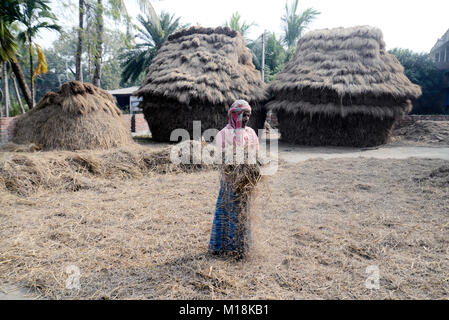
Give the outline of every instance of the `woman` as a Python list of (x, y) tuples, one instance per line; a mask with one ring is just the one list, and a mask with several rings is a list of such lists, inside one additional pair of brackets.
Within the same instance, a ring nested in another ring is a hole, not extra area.
[[(211, 234), (209, 245), (209, 250), (212, 254), (217, 255), (225, 254), (234, 255), (238, 258), (243, 258), (248, 250), (250, 235), (248, 216), (249, 211), (247, 202), (239, 200), (232, 190), (232, 182), (230, 177), (222, 170), (220, 176), (220, 187)], [(258, 137), (252, 128), (246, 126), (251, 115), (251, 106), (244, 100), (237, 100), (231, 106), (228, 112), (228, 124), (217, 135), (215, 139), (216, 143), (217, 151), (221, 154), (225, 148), (232, 147), (233, 149), (237, 147), (254, 149), (258, 150)]]

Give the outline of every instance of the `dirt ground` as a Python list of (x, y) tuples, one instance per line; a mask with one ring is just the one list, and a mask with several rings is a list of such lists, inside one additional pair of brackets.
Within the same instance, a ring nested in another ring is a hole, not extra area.
[[(281, 145), (281, 158), (277, 173), (265, 179), (252, 206), (253, 249), (249, 258), (242, 261), (213, 258), (206, 253), (219, 185), (218, 172), (214, 170), (191, 173), (165, 174), (152, 173), (134, 178), (103, 178), (83, 172), (82, 180), (90, 186), (76, 191), (40, 189), (26, 196), (0, 190), (0, 299), (7, 298), (9, 292), (20, 297), (51, 299), (381, 299), (449, 299), (449, 161), (437, 156), (432, 158), (378, 159), (371, 157), (298, 159), (300, 152)], [(67, 272), (69, 266), (75, 266), (79, 272), (79, 288), (67, 289), (73, 275)], [(378, 288), (368, 289), (373, 270), (377, 270), (379, 277)], [(298, 155), (293, 160), (283, 156), (293, 153)], [(434, 147), (444, 153), (448, 148)], [(321, 154), (333, 153), (322, 149)]]

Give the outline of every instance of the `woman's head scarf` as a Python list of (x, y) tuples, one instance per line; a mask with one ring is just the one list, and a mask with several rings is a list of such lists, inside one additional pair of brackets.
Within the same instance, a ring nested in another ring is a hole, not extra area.
[(232, 128), (237, 129), (242, 128), (242, 124), (243, 112), (247, 111), (251, 112), (251, 108), (248, 102), (244, 100), (236, 100), (231, 106), (228, 112), (228, 119), (229, 119), (228, 123)]

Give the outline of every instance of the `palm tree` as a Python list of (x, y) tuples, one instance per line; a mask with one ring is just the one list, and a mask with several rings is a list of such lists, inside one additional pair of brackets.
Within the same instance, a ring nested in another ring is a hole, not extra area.
[[(283, 68), (286, 52), (280, 40), (276, 36), (275, 32), (266, 32), (265, 42), (264, 63), (265, 61), (264, 70), (264, 82), (270, 82), (274, 78), (275, 74)], [(253, 55), (253, 64), (255, 65), (256, 69), (261, 70), (262, 64), (261, 66), (262, 46), (262, 36), (249, 43), (248, 46)]]
[(231, 17), (229, 21), (226, 21), (224, 25), (234, 30), (239, 32), (245, 39), (248, 43), (247, 34), (248, 32), (251, 27), (256, 25), (254, 22), (249, 24), (248, 25), (245, 21), (241, 22), (240, 21), (241, 17), (239, 13), (238, 12), (234, 12)]
[(308, 26), (316, 17), (320, 12), (312, 8), (308, 8), (299, 14), (296, 13), (298, 9), (298, 0), (294, 0), (289, 7), (287, 2), (285, 8), (285, 14), (281, 19), (284, 33), (283, 42), (290, 48), (295, 46), (298, 39), (301, 37)]
[[(48, 5), (50, 1), (48, 0), (24, 0), (22, 4), (22, 14), (20, 15), (19, 20), (26, 28), (19, 34), (18, 38), (28, 44), (29, 54), (31, 94), (32, 94), (32, 105), (30, 108), (34, 107), (35, 102), (34, 99), (35, 94), (34, 85), (34, 78), (35, 76), (33, 58), (33, 40), (40, 30), (45, 29), (60, 31), (61, 27), (55, 23), (57, 20), (56, 16), (52, 13), (50, 8)], [(42, 64), (43, 60), (38, 60), (38, 67)], [(44, 20), (50, 20), (48, 21), (42, 21)]]
[(13, 31), (14, 27), (13, 23), (19, 20), (21, 15), (20, 8), (20, 0), (5, 0), (0, 2), (0, 64), (4, 62), (9, 61), (23, 95), (29, 107), (32, 106), (31, 94), (27, 84), (22, 70), (17, 60), (16, 55), (18, 48)]
[(180, 25), (179, 17), (175, 19), (174, 15), (164, 12), (162, 12), (159, 22), (161, 28), (162, 34), (159, 31), (157, 27), (149, 17), (144, 18), (143, 16), (139, 15), (137, 19), (144, 28), (138, 28), (138, 33), (136, 37), (143, 41), (142, 43), (138, 43), (134, 48), (126, 52), (119, 57), (123, 60), (122, 67), (122, 83), (129, 81), (134, 82), (140, 76), (142, 72), (146, 71), (159, 50), (170, 34), (179, 29), (186, 27), (186, 25)]

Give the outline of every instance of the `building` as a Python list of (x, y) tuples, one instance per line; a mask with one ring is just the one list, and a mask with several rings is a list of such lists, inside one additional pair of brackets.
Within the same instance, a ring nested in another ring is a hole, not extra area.
[(449, 28), (444, 35), (439, 39), (438, 40), (432, 49), (431, 48), (430, 54), (435, 61), (438, 68), (440, 69), (449, 71)]
[(445, 71), (445, 82), (443, 86), (443, 91), (441, 99), (442, 101), (443, 99), (445, 107), (449, 107), (449, 28), (443, 36), (439, 39), (429, 53), (434, 60), (438, 69)]
[(135, 87), (123, 88), (114, 90), (110, 90), (107, 92), (114, 96), (115, 99), (118, 106), (121, 110), (126, 111), (130, 113), (138, 113), (142, 111), (139, 107), (139, 104), (142, 99), (140, 99), (136, 96), (134, 96), (131, 94), (140, 88), (137, 86), (133, 86)]

